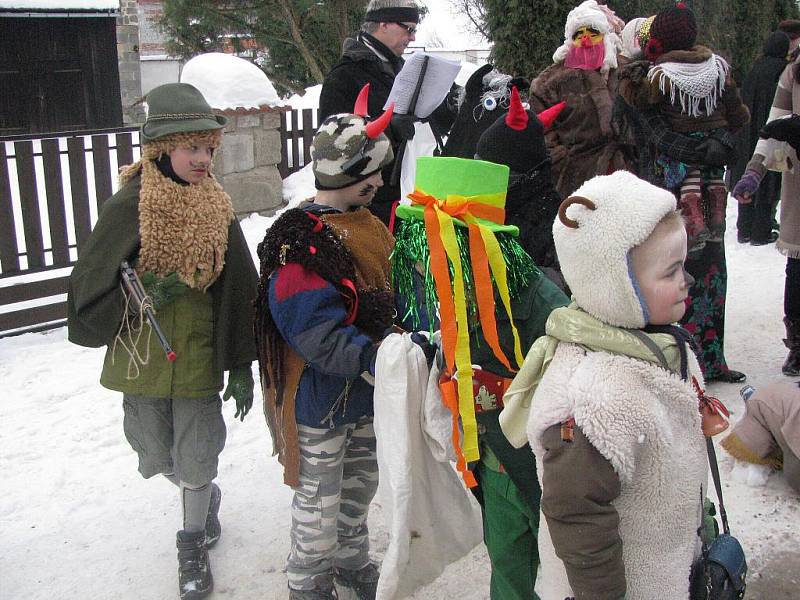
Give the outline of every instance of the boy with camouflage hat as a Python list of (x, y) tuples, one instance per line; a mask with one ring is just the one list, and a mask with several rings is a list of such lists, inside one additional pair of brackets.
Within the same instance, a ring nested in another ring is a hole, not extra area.
[(313, 140), (312, 153), (317, 195), (309, 205), (284, 212), (269, 229), (258, 249), (261, 271), (255, 328), (267, 420), (272, 434), (274, 450), (284, 468), (284, 482), (293, 488), (291, 547), (287, 568), (290, 600), (321, 600), (337, 598), (333, 583), (352, 590), (359, 599), (375, 599), (379, 570), (370, 560), (367, 514), (378, 483), (375, 437), (373, 427), (373, 388), (371, 384), (377, 347), (393, 320), (394, 304), (389, 279), (389, 257), (395, 241), (382, 222), (365, 209), (383, 183), (380, 171), (394, 158), (389, 140), (383, 133), (391, 117), (391, 108), (374, 122), (366, 122), (366, 87), (360, 95), (353, 114), (335, 114), (324, 120)]
[[(230, 200), (210, 172), (214, 149), (220, 145), (225, 117), (215, 115), (199, 91), (189, 84), (178, 83), (159, 86), (148, 94), (149, 115), (141, 130), (142, 159), (121, 169), (119, 191), (102, 205), (98, 221), (71, 274), (68, 298), (69, 339), (76, 344), (92, 347), (108, 346), (100, 384), (123, 394), (125, 436), (139, 456), (139, 471), (145, 479), (161, 473), (180, 489), (184, 525), (177, 533), (180, 598), (187, 600), (203, 598), (212, 591), (213, 583), (207, 551), (220, 537), (221, 530), (218, 517), (221, 493), (213, 482), (226, 435), (219, 394), (223, 384), (223, 370), (230, 372), (224, 400), (234, 396), (242, 420), (252, 405), (254, 387), (250, 366), (256, 354), (251, 326), (257, 275)], [(137, 270), (146, 294), (140, 308), (120, 284), (120, 264), (125, 260)], [(174, 360), (166, 358), (144, 314), (146, 306), (155, 313), (157, 323), (174, 350)]]

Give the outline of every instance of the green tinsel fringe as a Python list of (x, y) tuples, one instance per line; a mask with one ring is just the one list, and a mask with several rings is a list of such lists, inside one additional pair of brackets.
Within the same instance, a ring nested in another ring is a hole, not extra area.
[[(420, 325), (419, 304), (412, 300), (416, 297), (414, 281), (414, 272), (418, 264), (424, 269), (425, 308), (428, 315), (437, 315), (438, 299), (434, 278), (430, 270), (430, 255), (424, 222), (416, 219), (402, 220), (397, 230), (395, 247), (391, 257), (392, 265), (392, 278), (395, 291), (408, 299), (409, 314), (403, 315), (403, 319), (411, 317), (414, 328)], [(515, 237), (507, 233), (495, 233), (506, 263), (509, 292), (512, 298), (516, 298), (521, 291), (539, 272), (532, 259), (520, 245)], [(457, 226), (455, 230), (461, 259), (468, 314), (471, 320), (477, 313), (477, 304), (470, 258), (468, 230)], [(449, 262), (451, 283), (454, 276), (452, 264)]]

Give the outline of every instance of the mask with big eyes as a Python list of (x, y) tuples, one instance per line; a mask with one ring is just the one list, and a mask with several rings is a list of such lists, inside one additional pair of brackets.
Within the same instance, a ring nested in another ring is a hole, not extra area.
[(488, 111), (494, 111), (498, 105), (498, 100), (491, 96), (483, 98), (482, 104), (484, 109)]

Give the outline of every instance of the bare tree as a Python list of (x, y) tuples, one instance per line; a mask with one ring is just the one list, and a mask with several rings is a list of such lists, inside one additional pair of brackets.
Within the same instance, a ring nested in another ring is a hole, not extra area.
[(449, 0), (450, 5), (459, 12), (466, 15), (471, 23), (470, 30), (481, 35), (485, 38), (491, 40), (489, 29), (487, 26), (487, 10), (484, 0)]

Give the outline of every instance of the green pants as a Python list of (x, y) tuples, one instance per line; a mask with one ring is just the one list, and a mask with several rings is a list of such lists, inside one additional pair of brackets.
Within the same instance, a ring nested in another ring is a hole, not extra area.
[(538, 600), (534, 587), (539, 564), (537, 538), (539, 523), (539, 510), (534, 511), (507, 474), (491, 470), (481, 463), (479, 469), (480, 484), (484, 500), (484, 539), (492, 565), (490, 592), (491, 600)]

